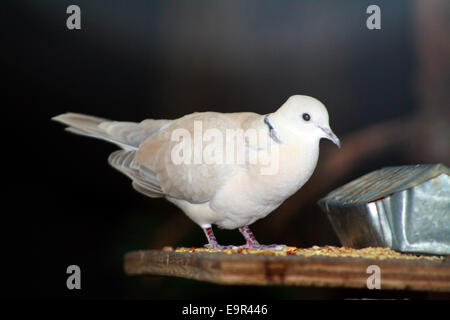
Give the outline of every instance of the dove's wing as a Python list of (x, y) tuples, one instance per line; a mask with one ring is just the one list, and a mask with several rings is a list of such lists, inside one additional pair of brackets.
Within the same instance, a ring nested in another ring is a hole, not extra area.
[(138, 163), (135, 158), (136, 151), (118, 150), (111, 154), (108, 159), (109, 164), (126, 175), (133, 180), (133, 187), (138, 191), (150, 197), (163, 197), (164, 193), (161, 188), (155, 173), (150, 167)]
[[(234, 130), (242, 128), (242, 124), (250, 117), (257, 115), (252, 113), (224, 114), (212, 112), (205, 112), (188, 115), (172, 122), (166, 127), (148, 138), (141, 146), (136, 155), (137, 162), (153, 171), (156, 175), (159, 185), (166, 196), (186, 200), (193, 203), (200, 203), (209, 201), (215, 193), (227, 180), (230, 176), (234, 175), (239, 166), (232, 162), (227, 163), (225, 153), (226, 141), (223, 140), (222, 148), (218, 148), (212, 154), (222, 156), (222, 163), (216, 161), (208, 164), (206, 159), (202, 157), (202, 149), (205, 153), (210, 144), (218, 139), (225, 138), (227, 130)], [(182, 143), (187, 136), (190, 136), (191, 157), (186, 157), (184, 161), (180, 161), (186, 149), (180, 153)], [(211, 134), (211, 141), (201, 141), (200, 153), (196, 152), (197, 144), (201, 139), (202, 134)]]
[[(247, 164), (229, 160), (226, 154), (227, 130), (234, 131), (238, 129), (246, 130), (254, 120), (262, 116), (252, 113), (230, 113), (226, 114), (211, 112), (189, 114), (177, 120), (158, 120), (148, 119), (139, 123), (112, 121), (102, 118), (74, 113), (68, 113), (52, 118), (69, 126), (67, 130), (79, 134), (102, 139), (119, 145), (122, 149), (111, 154), (108, 161), (112, 166), (125, 174), (133, 180), (133, 187), (138, 191), (152, 197), (160, 197), (167, 196), (186, 200), (196, 204), (209, 201), (217, 190), (235, 173), (237, 169), (242, 170)], [(174, 158), (174, 150), (183, 143), (185, 134), (190, 137), (191, 157), (187, 161), (177, 162)], [(213, 142), (220, 142), (214, 150), (210, 148), (210, 155), (219, 155), (210, 162), (203, 157), (204, 153)], [(210, 133), (210, 141), (202, 141), (203, 135)], [(184, 134), (182, 138), (175, 133), (180, 131)], [(200, 141), (200, 148), (194, 144)]]

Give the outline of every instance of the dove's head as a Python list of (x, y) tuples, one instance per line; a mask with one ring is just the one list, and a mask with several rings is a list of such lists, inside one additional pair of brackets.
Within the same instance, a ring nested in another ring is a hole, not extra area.
[(277, 123), (273, 126), (280, 130), (280, 137), (282, 140), (284, 135), (290, 137), (290, 140), (301, 139), (317, 140), (318, 142), (322, 137), (330, 140), (340, 148), (340, 141), (336, 135), (334, 134), (329, 125), (329, 117), (326, 107), (318, 100), (312, 97), (301, 95), (294, 95), (289, 98), (277, 111), (270, 116), (270, 120)]

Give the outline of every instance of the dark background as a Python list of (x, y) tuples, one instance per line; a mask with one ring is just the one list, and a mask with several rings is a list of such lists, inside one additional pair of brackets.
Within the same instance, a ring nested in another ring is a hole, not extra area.
[[(123, 255), (130, 250), (184, 246), (202, 246), (206, 240), (201, 229), (165, 200), (147, 198), (133, 190), (128, 179), (108, 166), (106, 159), (116, 147), (107, 143), (65, 133), (61, 125), (50, 121), (51, 117), (68, 111), (85, 113), (117, 120), (138, 121), (147, 118), (176, 118), (192, 112), (210, 110), (224, 112), (249, 111), (264, 113), (273, 112), (292, 94), (306, 94), (320, 99), (328, 107), (331, 127), (345, 144), (369, 127), (426, 111), (436, 77), (448, 79), (448, 47), (448, 23), (440, 27), (434, 42), (430, 45), (418, 27), (433, 22), (433, 11), (421, 20), (417, 1), (152, 1), (61, 1), (17, 1), (1, 4), (2, 48), (4, 122), (4, 175), (8, 177), (8, 193), (3, 193), (4, 209), (5, 263), (10, 270), (5, 278), (11, 285), (10, 296), (34, 298), (135, 298), (141, 299), (234, 297), (283, 298), (429, 297), (426, 293), (396, 292), (375, 293), (363, 290), (275, 287), (226, 287), (182, 279), (159, 277), (126, 277), (123, 272)], [(274, 213), (252, 226), (256, 236), (262, 243), (285, 243), (299, 247), (340, 244), (325, 215), (316, 205), (317, 200), (333, 189), (365, 173), (384, 166), (431, 162), (449, 163), (447, 139), (438, 153), (432, 153), (418, 147), (426, 138), (406, 142), (402, 148), (389, 144), (358, 158), (350, 158), (345, 173), (331, 162), (337, 151), (331, 143), (323, 140), (318, 168), (308, 184)], [(66, 287), (66, 267), (73, 263), (82, 269), (82, 290), (69, 291)], [(373, 3), (381, 7), (382, 30), (368, 30), (366, 8)], [(81, 30), (68, 30), (66, 8), (73, 3), (81, 7)], [(239, 232), (216, 230), (220, 243), (242, 243)], [(432, 106), (448, 108), (448, 87), (437, 87), (444, 95)], [(326, 163), (338, 174), (325, 183), (320, 173), (326, 172)], [(448, 17), (448, 5), (438, 0), (435, 6)], [(450, 120), (446, 113), (438, 116), (446, 131)], [(437, 61), (438, 69), (429, 75), (430, 61)]]

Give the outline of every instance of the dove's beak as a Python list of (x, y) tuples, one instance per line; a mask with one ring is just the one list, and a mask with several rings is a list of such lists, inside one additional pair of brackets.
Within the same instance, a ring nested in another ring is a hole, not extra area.
[(333, 132), (330, 128), (326, 127), (319, 126), (320, 128), (324, 133), (324, 138), (331, 140), (334, 144), (336, 144), (338, 148), (341, 148), (341, 144), (339, 139)]

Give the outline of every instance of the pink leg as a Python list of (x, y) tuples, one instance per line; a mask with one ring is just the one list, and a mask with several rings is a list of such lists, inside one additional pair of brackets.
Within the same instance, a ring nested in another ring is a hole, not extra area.
[(208, 244), (206, 245), (205, 246), (211, 249), (222, 249), (220, 250), (226, 249), (230, 249), (237, 248), (234, 246), (223, 246), (218, 243), (216, 238), (214, 234), (211, 226), (207, 227), (202, 227), (208, 240)]
[(246, 244), (243, 247), (251, 248), (256, 249), (269, 249), (280, 250), (287, 246), (285, 245), (272, 244), (270, 245), (261, 245), (256, 239), (252, 232), (248, 226), (244, 226), (240, 228), (239, 229), (239, 230), (246, 240)]
[(202, 227), (208, 240), (208, 244), (205, 246), (211, 249), (218, 249), (222, 250), (227, 249), (237, 249), (242, 248), (261, 249), (265, 249), (280, 250), (287, 246), (284, 245), (273, 244), (271, 245), (262, 245), (258, 242), (248, 226), (241, 227), (239, 230), (246, 240), (246, 244), (239, 246), (235, 246), (231, 245), (225, 246), (219, 244), (214, 234), (211, 226)]
[(239, 230), (246, 240), (246, 245), (250, 248), (260, 247), (261, 246), (248, 226), (244, 226), (240, 228), (239, 229)]

